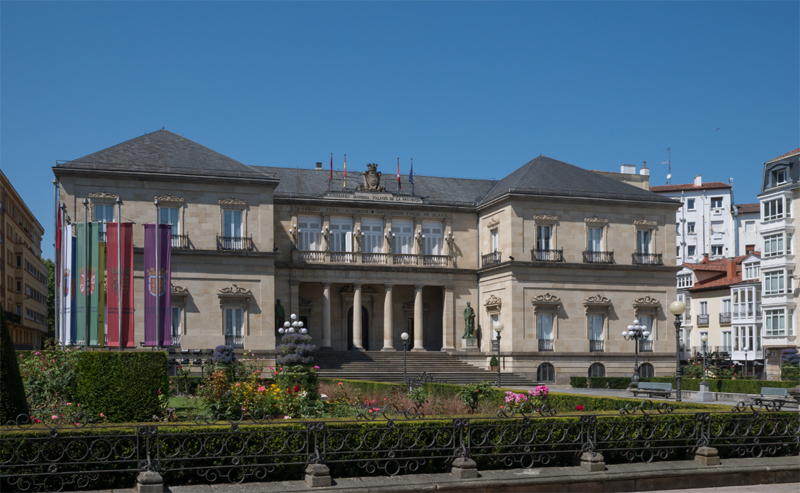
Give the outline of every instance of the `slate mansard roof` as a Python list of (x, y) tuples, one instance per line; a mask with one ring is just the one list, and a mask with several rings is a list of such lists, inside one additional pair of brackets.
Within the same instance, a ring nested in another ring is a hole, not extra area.
[[(275, 198), (295, 198), (318, 199), (328, 191), (329, 170), (287, 168), (246, 165), (172, 132), (163, 129), (124, 142), (81, 158), (58, 164), (54, 169), (57, 175), (63, 171), (118, 172), (183, 175), (205, 177), (235, 177), (257, 182), (267, 181), (278, 184), (275, 193)], [(454, 205), (478, 207), (492, 202), (508, 194), (586, 198), (600, 198), (674, 204), (674, 200), (551, 158), (539, 156), (500, 180), (455, 178), (414, 175), (414, 194), (429, 205)], [(397, 190), (396, 175), (389, 170), (381, 177), (381, 184), (390, 193), (410, 196), (411, 189), (407, 175), (401, 175), (401, 190)], [(363, 171), (348, 170), (346, 192), (353, 192), (363, 181)], [(331, 192), (343, 192), (343, 171), (334, 171)]]

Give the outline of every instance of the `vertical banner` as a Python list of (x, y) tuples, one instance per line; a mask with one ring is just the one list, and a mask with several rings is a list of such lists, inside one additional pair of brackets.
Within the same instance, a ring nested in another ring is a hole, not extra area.
[[(171, 224), (158, 224), (158, 265), (156, 265), (156, 230), (154, 224), (145, 224), (144, 268), (145, 322), (145, 346), (171, 346), (171, 300), (170, 291), (171, 269)], [(158, 299), (158, 315), (156, 311), (156, 299)]]
[[(77, 342), (83, 344), (88, 341), (90, 345), (97, 345), (98, 308), (99, 300), (98, 296), (99, 252), (99, 224), (91, 222), (87, 224), (81, 223), (76, 225), (76, 235), (77, 247), (76, 257), (77, 269), (75, 281), (76, 285), (76, 332)], [(88, 265), (85, 265), (88, 254)], [(89, 334), (86, 333), (88, 323)]]
[[(135, 347), (134, 338), (134, 316), (133, 275), (133, 223), (122, 223), (119, 234), (121, 242), (117, 243), (117, 233), (118, 223), (107, 223), (107, 296), (107, 346), (114, 347), (119, 347), (119, 337), (120, 333), (119, 316), (121, 311), (122, 317), (121, 324), (122, 346), (131, 348)], [(118, 285), (121, 289), (121, 296), (119, 296)], [(120, 300), (122, 305), (120, 311), (119, 302)], [(121, 263), (119, 258), (121, 253)]]
[(106, 242), (99, 242), (98, 255), (99, 253), (98, 266), (98, 276), (97, 274), (98, 286), (97, 290), (98, 298), (98, 323), (96, 329), (92, 334), (90, 341), (93, 341), (92, 345), (101, 346), (106, 346), (105, 336), (105, 332), (106, 284), (105, 276), (106, 272), (105, 264), (106, 262)]
[(62, 346), (67, 346), (75, 342), (74, 333), (75, 328), (71, 322), (73, 317), (73, 309), (74, 295), (73, 282), (75, 267), (75, 253), (74, 246), (75, 240), (72, 234), (73, 225), (65, 225), (64, 230), (61, 235), (61, 279), (60, 288), (61, 292), (60, 309), (61, 313), (59, 322), (60, 328), (59, 333), (60, 337), (59, 341)]

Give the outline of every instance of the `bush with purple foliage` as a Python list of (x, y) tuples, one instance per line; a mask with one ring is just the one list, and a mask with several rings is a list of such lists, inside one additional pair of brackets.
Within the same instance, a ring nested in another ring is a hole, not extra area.
[(312, 338), (306, 334), (287, 334), (282, 337), (281, 344), (277, 346), (278, 355), (276, 357), (276, 363), (283, 366), (292, 365), (310, 365), (314, 363), (314, 358), (313, 353), (318, 349), (315, 345), (311, 344)]
[(211, 358), (212, 363), (217, 364), (233, 364), (236, 360), (233, 347), (231, 346), (219, 345), (213, 351)]

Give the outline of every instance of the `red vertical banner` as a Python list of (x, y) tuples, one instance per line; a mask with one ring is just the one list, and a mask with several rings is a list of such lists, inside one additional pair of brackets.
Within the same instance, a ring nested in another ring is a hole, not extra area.
[[(107, 253), (106, 258), (108, 281), (107, 291), (108, 337), (107, 346), (112, 347), (119, 347), (120, 328), (119, 321), (119, 316), (121, 312), (121, 334), (123, 347), (135, 347), (134, 338), (134, 316), (133, 273), (133, 223), (122, 223), (119, 233), (119, 243), (117, 242), (118, 230), (118, 223), (107, 223)], [(121, 308), (119, 304), (121, 300)]]

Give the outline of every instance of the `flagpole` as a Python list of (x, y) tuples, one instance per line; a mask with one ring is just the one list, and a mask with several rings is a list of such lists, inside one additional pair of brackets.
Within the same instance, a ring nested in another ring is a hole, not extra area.
[(117, 211), (117, 297), (118, 305), (117, 303), (118, 319), (118, 345), (119, 351), (122, 351), (122, 341), (121, 336), (122, 320), (121, 289), (121, 263), (121, 199), (119, 195), (116, 199)]
[(59, 216), (60, 212), (59, 203), (59, 184), (55, 177), (53, 181), (54, 189), (54, 206), (55, 210), (54, 219), (55, 224), (54, 235), (54, 280), (54, 330), (56, 339), (60, 344), (61, 338), (61, 334), (59, 324), (60, 317), (59, 316), (59, 292), (59, 283), (61, 263), (59, 258), (60, 246), (58, 243), (59, 236), (58, 232), (59, 228)]
[[(64, 260), (65, 250), (63, 247), (63, 243), (67, 240), (65, 240), (64, 230), (66, 226), (67, 219), (66, 208), (66, 204), (62, 203), (60, 207), (60, 211), (62, 222), (62, 229), (61, 236), (62, 242), (60, 276), (61, 278), (60, 290), (58, 294), (60, 299), (62, 297), (64, 288), (63, 283), (63, 277), (65, 258)], [(60, 305), (60, 316), (62, 336), (65, 343), (71, 343), (69, 335), (66, 332), (66, 323), (65, 319), (66, 313), (66, 302), (65, 304), (62, 299)], [(70, 276), (75, 275), (71, 271)], [(73, 289), (70, 285), (69, 289)], [(73, 293), (70, 290), (70, 295)], [(71, 242), (71, 237), (69, 241)], [(69, 344), (64, 344), (65, 346)]]
[(159, 289), (160, 273), (158, 256), (159, 252), (159, 200), (155, 198), (154, 203), (156, 211), (155, 234), (155, 258), (156, 280), (155, 296), (156, 328), (156, 351), (160, 350), (160, 335), (159, 305), (160, 291)]
[(88, 348), (89, 324), (89, 277), (88, 266), (89, 262), (88, 235), (88, 198), (83, 199), (84, 211), (84, 283), (84, 323), (85, 329), (83, 348)]

